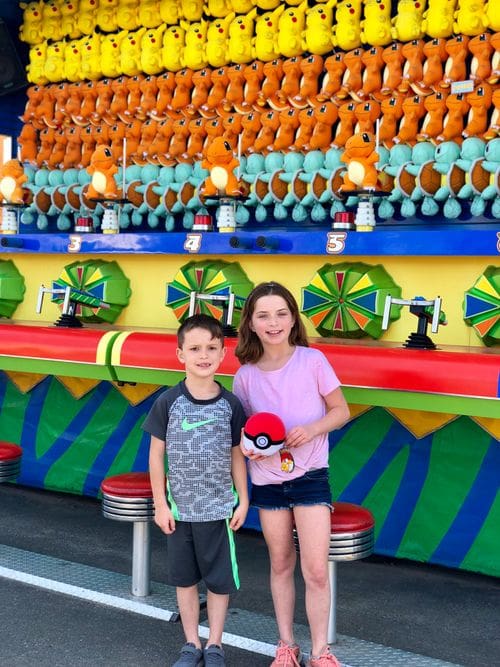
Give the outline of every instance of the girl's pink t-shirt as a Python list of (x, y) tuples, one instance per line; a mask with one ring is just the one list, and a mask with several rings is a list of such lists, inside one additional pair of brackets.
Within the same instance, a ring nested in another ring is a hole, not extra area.
[[(339, 387), (340, 383), (334, 371), (322, 352), (313, 348), (297, 346), (289, 360), (282, 368), (272, 371), (262, 371), (254, 364), (244, 364), (234, 376), (233, 391), (240, 400), (248, 417), (259, 412), (270, 412), (278, 415), (284, 422), (287, 432), (294, 426), (307, 424), (322, 418), (326, 412), (326, 406), (323, 398)], [(328, 434), (322, 434), (303, 446), (291, 448), (295, 463), (293, 472), (282, 471), (279, 452), (260, 461), (249, 461), (249, 473), (253, 484), (260, 485), (279, 483), (299, 477), (310, 470), (328, 467)]]

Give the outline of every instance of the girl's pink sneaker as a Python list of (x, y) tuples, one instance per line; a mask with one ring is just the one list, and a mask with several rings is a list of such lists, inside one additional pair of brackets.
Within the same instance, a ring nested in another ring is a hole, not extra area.
[(341, 667), (341, 664), (338, 660), (330, 651), (329, 647), (327, 647), (319, 656), (315, 657), (311, 656), (307, 664), (310, 667)]
[(275, 658), (270, 667), (300, 667), (303, 665), (301, 652), (299, 646), (296, 644), (290, 645), (280, 640), (278, 643)]

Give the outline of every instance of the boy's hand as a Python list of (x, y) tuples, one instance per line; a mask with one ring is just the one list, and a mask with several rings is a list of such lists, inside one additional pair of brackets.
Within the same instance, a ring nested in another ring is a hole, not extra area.
[(248, 510), (248, 505), (239, 504), (234, 511), (234, 512), (229, 524), (230, 528), (234, 531), (238, 530), (243, 524), (246, 518)]
[(165, 534), (172, 534), (175, 530), (175, 520), (171, 511), (169, 507), (166, 506), (159, 509), (155, 509), (155, 513), (154, 520), (156, 524)]

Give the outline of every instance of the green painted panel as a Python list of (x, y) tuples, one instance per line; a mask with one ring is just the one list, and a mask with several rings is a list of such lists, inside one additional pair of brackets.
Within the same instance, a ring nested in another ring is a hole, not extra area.
[(394, 459), (388, 466), (380, 478), (373, 486), (371, 490), (366, 497), (363, 505), (370, 509), (375, 518), (375, 539), (377, 539), (393, 503), (396, 494), (398, 490), (407, 465), (409, 453), (409, 446), (406, 446), (398, 453)]
[(347, 432), (330, 452), (330, 480), (335, 500), (340, 495), (373, 455), (384, 439), (394, 420), (392, 416), (384, 410), (378, 408), (374, 408), (356, 419)]
[[(75, 399), (63, 385), (56, 378), (50, 378), (50, 386), (42, 409), (39, 423), (36, 435), (36, 445), (35, 450), (37, 459), (43, 457), (61, 433), (65, 432), (68, 426), (71, 422), (85, 406), (90, 398), (91, 394), (87, 394), (79, 400)], [(64, 409), (54, 409), (54, 406), (64, 406)]]
[(16, 444), (20, 443), (25, 417), (25, 412), (30, 399), (30, 393), (23, 394), (12, 382), (8, 381), (5, 384), (5, 396), (0, 411), (0, 433), (2, 439)]
[[(105, 398), (93, 415), (86, 426), (78, 435), (67, 451), (52, 465), (45, 478), (45, 487), (53, 489), (60, 485), (60, 477), (65, 476), (65, 483), (69, 484), (71, 491), (81, 494), (88, 472), (113, 430), (113, 424), (119, 423), (128, 407), (128, 402), (117, 391), (111, 391)], [(112, 424), (109, 418), (112, 414)]]
[(461, 568), (481, 572), (498, 572), (498, 555), (500, 552), (500, 490), (498, 492), (486, 519), (478, 534), (476, 539), (461, 564)]
[[(462, 505), (477, 475), (491, 440), (490, 436), (471, 420), (462, 417), (454, 421), (444, 428), (434, 434), (428, 473), (418, 501), (412, 516), (408, 524), (397, 554), (398, 557), (410, 557), (414, 559), (426, 561), (433, 553), (450, 527)], [(439, 505), (437, 512), (436, 501)]]

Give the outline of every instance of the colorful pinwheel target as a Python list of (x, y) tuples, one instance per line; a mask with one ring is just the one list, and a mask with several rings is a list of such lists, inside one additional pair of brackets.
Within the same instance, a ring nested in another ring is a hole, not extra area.
[[(401, 295), (401, 289), (393, 280), (382, 265), (369, 265), (362, 263), (343, 263), (339, 264), (326, 264), (317, 272), (308, 286), (302, 288), (302, 311), (310, 320), (320, 335), (325, 337), (358, 338), (368, 335), (375, 339), (380, 337), (385, 302), (387, 294), (398, 299)], [(390, 321), (397, 320), (400, 316), (401, 305), (391, 305)]]
[(193, 261), (180, 268), (172, 282), (167, 284), (166, 305), (172, 309), (177, 319), (181, 324), (189, 314), (191, 295), (193, 291), (206, 297), (196, 299), (195, 312), (208, 314), (224, 322), (224, 314), (227, 307), (227, 300), (210, 300), (209, 296), (228, 296), (233, 292), (235, 296), (232, 325), (238, 327), (242, 309), (246, 299), (253, 287), (253, 283), (249, 280), (246, 274), (238, 263), (206, 260), (199, 262)]
[(498, 345), (500, 338), (500, 267), (489, 266), (470, 289), (466, 291), (463, 304), (464, 320), (466, 324), (473, 327), (476, 333), (486, 346)]
[[(85, 322), (105, 322), (112, 323), (118, 318), (124, 307), (128, 305), (131, 293), (129, 280), (115, 261), (109, 262), (102, 260), (90, 260), (82, 262), (78, 261), (66, 266), (58, 279), (53, 282), (52, 289), (71, 288), (70, 297), (71, 301), (75, 303), (75, 316)], [(64, 299), (64, 294), (53, 294), (52, 301), (62, 305)]]
[(19, 303), (23, 301), (25, 290), (25, 282), (24, 278), (19, 272), (14, 263), (10, 260), (0, 260), (0, 317), (10, 318), (16, 309)]

